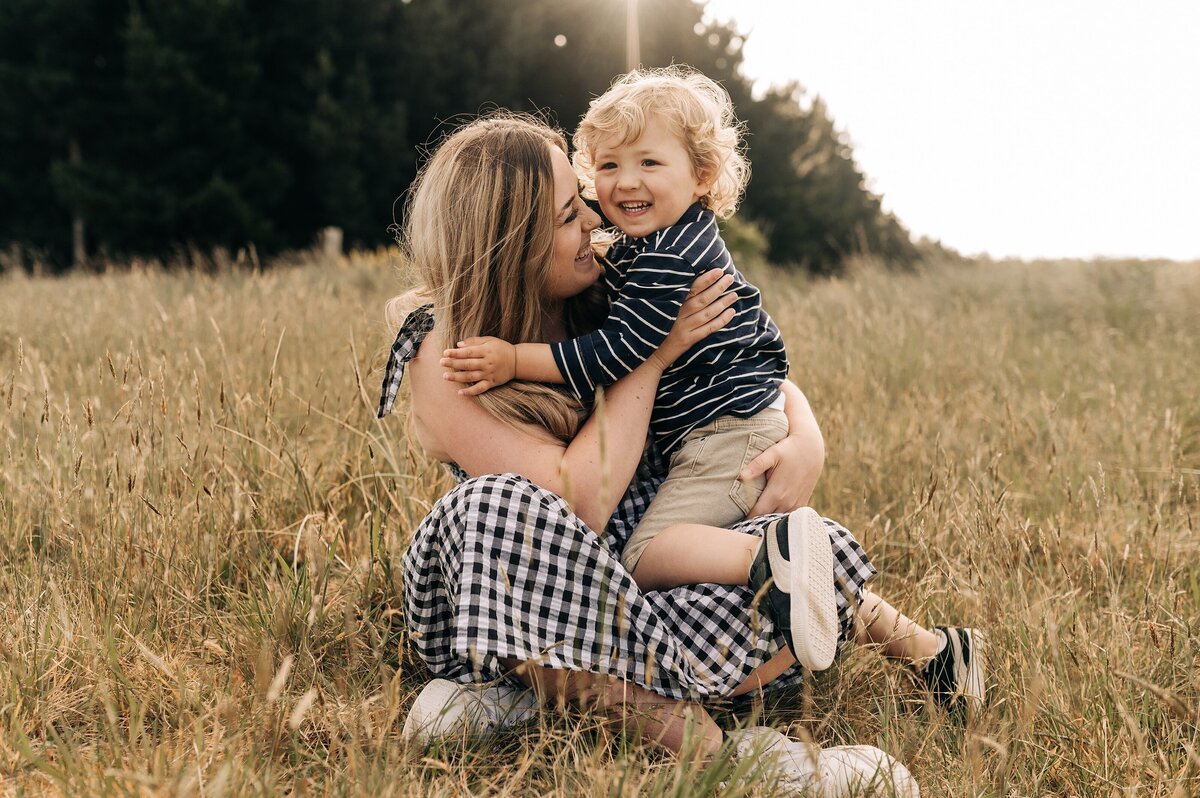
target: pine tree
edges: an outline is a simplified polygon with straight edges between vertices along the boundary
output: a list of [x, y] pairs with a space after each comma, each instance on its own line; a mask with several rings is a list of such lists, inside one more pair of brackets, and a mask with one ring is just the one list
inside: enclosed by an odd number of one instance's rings
[[[626, 3], [614, 0], [319, 0], [7, 0], [0, 4], [0, 201], [0, 247], [12, 242], [44, 251], [66, 265], [80, 242], [85, 253], [168, 253], [181, 246], [236, 248], [252, 242], [263, 252], [309, 245], [326, 225], [342, 226], [350, 244], [380, 244], [424, 153], [461, 120], [496, 107], [544, 113], [570, 132], [592, 99], [626, 68]], [[643, 65], [689, 64], [726, 85], [747, 128], [753, 175], [741, 214], [766, 231], [770, 258], [820, 271], [834, 271], [845, 254], [863, 249], [900, 261], [913, 256], [908, 234], [869, 191], [847, 145], [820, 102], [807, 103], [798, 86], [781, 87], [756, 100], [740, 70], [742, 39], [731, 26], [703, 22], [703, 7], [692, 0], [658, 0], [640, 3], [640, 54]]]
[[8, 0], [0, 5], [0, 120], [0, 206], [9, 210], [0, 215], [0, 241], [16, 242], [43, 251], [86, 255], [89, 233], [85, 220], [95, 200], [85, 175], [103, 163], [110, 145], [111, 119], [117, 108], [121, 47], [114, 24], [121, 14], [120, 2], [79, 3], [68, 0]]

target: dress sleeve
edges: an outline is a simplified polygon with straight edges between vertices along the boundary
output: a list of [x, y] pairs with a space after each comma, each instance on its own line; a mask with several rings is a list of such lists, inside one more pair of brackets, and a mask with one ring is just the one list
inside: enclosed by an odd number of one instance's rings
[[551, 346], [553, 356], [568, 388], [586, 403], [591, 400], [597, 385], [609, 385], [634, 370], [654, 352], [667, 336], [689, 291], [695, 276], [692, 264], [681, 256], [666, 252], [646, 252], [637, 255], [629, 265], [625, 282], [618, 294], [602, 327], [593, 333]]
[[382, 384], [377, 416], [381, 418], [392, 411], [401, 382], [406, 364], [415, 356], [421, 344], [435, 324], [431, 306], [427, 304], [414, 309], [404, 320], [392, 346], [386, 366]]

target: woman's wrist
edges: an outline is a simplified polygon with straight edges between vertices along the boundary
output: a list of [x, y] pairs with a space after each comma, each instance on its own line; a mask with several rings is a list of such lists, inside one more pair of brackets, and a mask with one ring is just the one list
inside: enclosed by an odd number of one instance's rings
[[656, 350], [650, 354], [644, 362], [643, 365], [660, 377], [669, 365], [669, 361], [661, 354], [661, 350]]

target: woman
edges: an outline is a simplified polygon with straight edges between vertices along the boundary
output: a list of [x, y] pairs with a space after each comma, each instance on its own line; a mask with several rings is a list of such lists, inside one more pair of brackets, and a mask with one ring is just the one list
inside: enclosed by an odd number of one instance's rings
[[[540, 696], [593, 701], [604, 712], [670, 750], [681, 751], [688, 719], [698, 732], [698, 756], [713, 756], [726, 738], [696, 700], [740, 695], [761, 687], [795, 683], [803, 676], [768, 622], [754, 613], [748, 588], [702, 585], [643, 595], [619, 564], [619, 552], [664, 472], [655, 456], [642, 457], [655, 387], [665, 365], [726, 320], [725, 280], [714, 273], [702, 277], [659, 353], [607, 390], [605, 412], [586, 418], [574, 401], [548, 386], [514, 383], [468, 398], [443, 378], [438, 353], [472, 335], [494, 335], [510, 341], [561, 341], [599, 318], [587, 298], [598, 275], [589, 236], [599, 220], [580, 200], [562, 136], [537, 122], [505, 115], [476, 120], [449, 137], [424, 168], [411, 192], [403, 243], [432, 305], [409, 314], [400, 329], [385, 378], [379, 415], [390, 412], [406, 363], [411, 378], [413, 427], [421, 444], [465, 480], [437, 503], [415, 534], [404, 561], [406, 618], [419, 655], [440, 678], [422, 692], [405, 726], [417, 738], [451, 729], [484, 729], [526, 716], [533, 700], [511, 685], [514, 676]], [[889, 782], [916, 794], [916, 785], [903, 767], [878, 749], [861, 746], [816, 751], [765, 728], [730, 733], [737, 755], [768, 752], [779, 775], [797, 790], [820, 786], [833, 796]], [[916, 662], [937, 661], [938, 639], [862, 588], [875, 571], [850, 533], [826, 520], [835, 557], [842, 640], [855, 636], [882, 644], [886, 653]], [[759, 510], [793, 510], [783, 485], [798, 482], [795, 464], [814, 461], [802, 451], [813, 444], [815, 424], [801, 394], [791, 386], [786, 411], [794, 434], [764, 454], [765, 462], [778, 463]], [[739, 524], [738, 531], [761, 535], [764, 518]], [[485, 690], [468, 690], [462, 684], [510, 679]], [[961, 694], [961, 677], [950, 688]]]

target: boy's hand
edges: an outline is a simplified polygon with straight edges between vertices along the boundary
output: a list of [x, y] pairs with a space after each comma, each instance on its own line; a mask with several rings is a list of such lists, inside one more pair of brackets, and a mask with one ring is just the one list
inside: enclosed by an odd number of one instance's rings
[[460, 395], [475, 396], [493, 387], [505, 384], [513, 379], [516, 368], [516, 347], [508, 342], [494, 337], [473, 337], [459, 342], [457, 348], [444, 350], [440, 365], [448, 369], [443, 375], [444, 379], [455, 382], [472, 384], [459, 390]]

